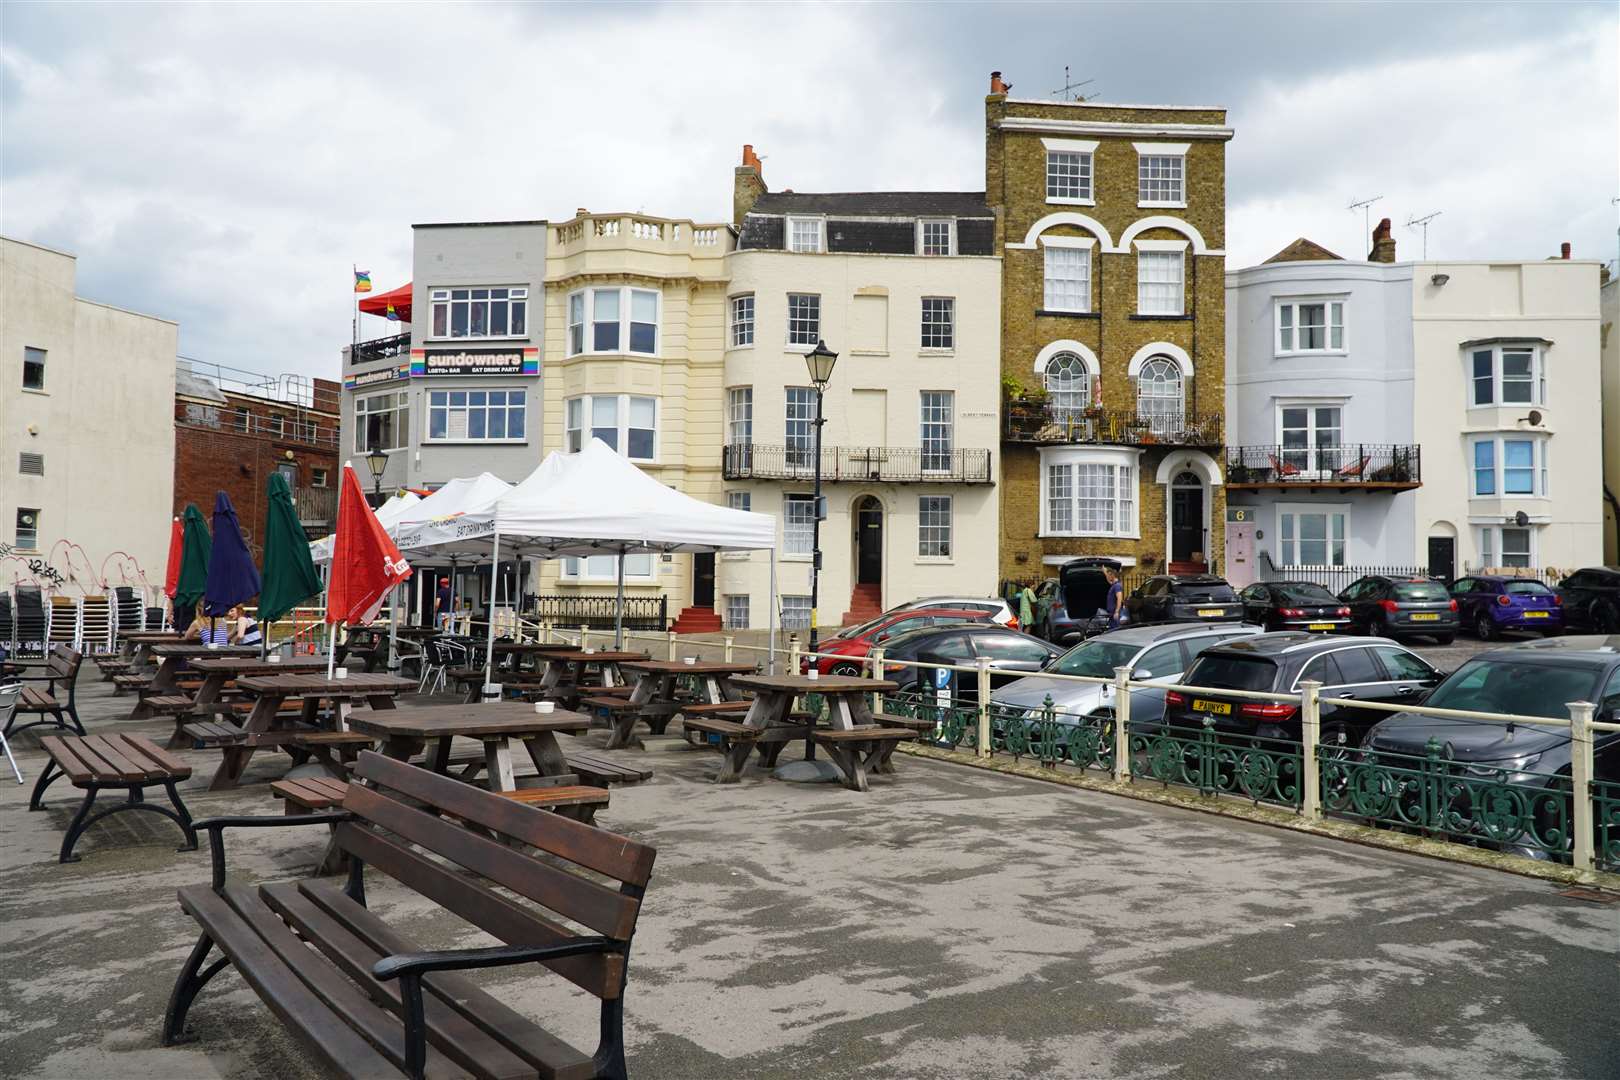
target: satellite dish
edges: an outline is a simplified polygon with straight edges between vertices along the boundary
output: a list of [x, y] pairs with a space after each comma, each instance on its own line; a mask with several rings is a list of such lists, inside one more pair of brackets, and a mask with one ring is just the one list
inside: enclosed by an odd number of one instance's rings
[[1527, 418], [1529, 423], [1533, 426], [1541, 426], [1543, 419], [1542, 414], [1536, 410], [1531, 410]]
[[1529, 515], [1523, 510], [1516, 512], [1513, 520], [1517, 526], [1522, 527], [1527, 526], [1530, 521]]

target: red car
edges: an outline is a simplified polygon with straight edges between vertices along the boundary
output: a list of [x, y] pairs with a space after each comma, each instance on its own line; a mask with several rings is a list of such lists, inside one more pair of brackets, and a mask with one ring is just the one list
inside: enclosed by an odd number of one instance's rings
[[[821, 640], [818, 644], [817, 668], [822, 674], [855, 676], [867, 674], [863, 661], [873, 649], [891, 637], [907, 631], [934, 625], [963, 622], [990, 622], [994, 613], [986, 611], [941, 607], [890, 611], [862, 624], [847, 628], [831, 638]], [[810, 658], [801, 658], [801, 673], [809, 672]]]

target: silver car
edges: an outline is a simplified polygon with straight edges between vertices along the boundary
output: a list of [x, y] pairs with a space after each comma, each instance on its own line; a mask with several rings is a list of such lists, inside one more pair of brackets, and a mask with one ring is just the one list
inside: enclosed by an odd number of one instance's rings
[[[1052, 679], [1047, 673], [1113, 679], [1116, 666], [1130, 666], [1136, 680], [1167, 685], [1177, 681], [1199, 653], [1219, 643], [1263, 633], [1263, 628], [1249, 625], [1160, 624], [1126, 628], [1103, 634], [1079, 644], [1049, 664], [1044, 673], [1011, 682], [994, 692], [992, 700], [1005, 714], [1030, 716], [1042, 709], [1049, 695], [1060, 723], [1071, 723], [1088, 714], [1113, 712], [1114, 687]], [[1157, 719], [1163, 708], [1163, 691], [1134, 691], [1131, 702], [1133, 719], [1148, 721]]]

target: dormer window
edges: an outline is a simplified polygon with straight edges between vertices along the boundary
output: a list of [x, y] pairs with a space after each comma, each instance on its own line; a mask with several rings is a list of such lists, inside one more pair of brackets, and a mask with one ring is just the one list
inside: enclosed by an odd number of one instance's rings
[[824, 233], [824, 219], [817, 217], [795, 217], [791, 216], [786, 219], [788, 251], [799, 253], [819, 253], [825, 250]]
[[955, 254], [955, 236], [954, 221], [950, 219], [921, 219], [918, 223], [918, 253], [922, 255], [946, 256]]

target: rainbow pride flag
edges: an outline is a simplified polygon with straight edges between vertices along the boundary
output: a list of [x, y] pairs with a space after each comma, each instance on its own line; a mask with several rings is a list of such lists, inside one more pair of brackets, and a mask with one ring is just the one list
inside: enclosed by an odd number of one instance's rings
[[369, 271], [360, 271], [356, 269], [354, 272], [354, 293], [368, 293], [372, 291], [371, 281]]

